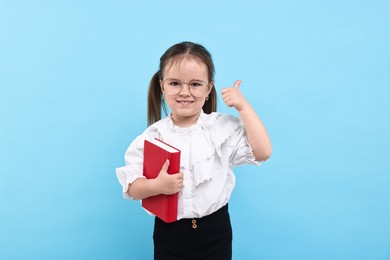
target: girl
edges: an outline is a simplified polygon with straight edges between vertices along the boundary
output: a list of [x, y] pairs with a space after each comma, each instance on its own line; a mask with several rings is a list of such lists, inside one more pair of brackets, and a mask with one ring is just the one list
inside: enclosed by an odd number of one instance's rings
[[[160, 57], [160, 69], [151, 79], [148, 95], [148, 128], [131, 143], [125, 154], [126, 165], [116, 170], [117, 177], [122, 186], [125, 197], [138, 200], [159, 194], [173, 194], [179, 192], [178, 216], [176, 222], [166, 223], [156, 217], [154, 227], [154, 259], [232, 259], [232, 232], [228, 209], [228, 202], [235, 184], [233, 167], [244, 164], [255, 164], [268, 159], [271, 154], [271, 144], [265, 128], [253, 109], [239, 89], [240, 81], [236, 81], [233, 86], [222, 90], [222, 96], [226, 105], [235, 108], [239, 113], [239, 118], [215, 112], [217, 99], [214, 83], [214, 66], [209, 52], [201, 45], [189, 42], [182, 42], [171, 47]], [[150, 140], [158, 138], [181, 150], [181, 172], [171, 175], [167, 173], [169, 161], [165, 163], [156, 179], [144, 179], [143, 174], [143, 145], [145, 139]], [[166, 104], [170, 108], [171, 114], [161, 120], [161, 108], [167, 115]]]

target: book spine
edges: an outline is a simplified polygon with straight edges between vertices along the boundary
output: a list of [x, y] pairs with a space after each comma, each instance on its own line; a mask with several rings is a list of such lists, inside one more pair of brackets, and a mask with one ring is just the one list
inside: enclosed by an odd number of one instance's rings
[[169, 161], [170, 161], [170, 165], [168, 169], [168, 173], [170, 174], [174, 174], [180, 172], [180, 152], [176, 153], [170, 153], [168, 157]]

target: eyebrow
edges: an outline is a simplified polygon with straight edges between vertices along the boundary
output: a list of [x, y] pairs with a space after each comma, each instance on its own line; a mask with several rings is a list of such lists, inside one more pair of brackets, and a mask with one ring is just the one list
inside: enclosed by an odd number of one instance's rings
[[[191, 79], [190, 81], [186, 81], [184, 82], [198, 81], [202, 81], [206, 82], [206, 81], [199, 79]], [[181, 81], [183, 81], [183, 80], [175, 78], [166, 78], [169, 79]]]

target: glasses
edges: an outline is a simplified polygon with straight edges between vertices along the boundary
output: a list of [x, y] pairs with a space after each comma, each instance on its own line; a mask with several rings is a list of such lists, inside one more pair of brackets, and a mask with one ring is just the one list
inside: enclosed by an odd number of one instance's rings
[[189, 85], [189, 90], [191, 94], [195, 97], [201, 97], [206, 94], [207, 90], [208, 90], [209, 84], [203, 81], [199, 80], [193, 80], [189, 82], [176, 79], [169, 78], [162, 81], [163, 90], [169, 95], [177, 95], [182, 89], [185, 84]]

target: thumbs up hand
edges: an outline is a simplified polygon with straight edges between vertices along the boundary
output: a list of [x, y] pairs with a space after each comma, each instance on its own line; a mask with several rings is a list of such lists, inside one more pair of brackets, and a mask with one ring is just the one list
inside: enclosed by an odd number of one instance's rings
[[243, 110], [249, 104], [248, 102], [242, 94], [239, 87], [241, 83], [241, 80], [236, 80], [233, 86], [234, 87], [230, 87], [222, 89], [222, 97], [225, 103], [228, 107], [233, 107], [239, 112]]

